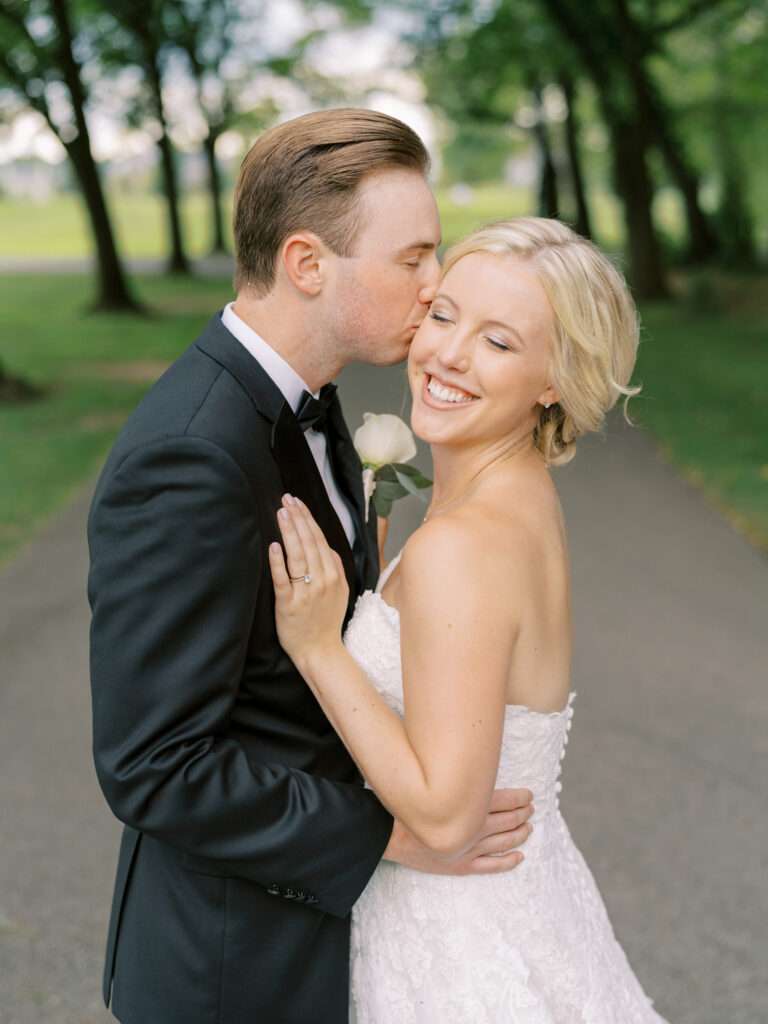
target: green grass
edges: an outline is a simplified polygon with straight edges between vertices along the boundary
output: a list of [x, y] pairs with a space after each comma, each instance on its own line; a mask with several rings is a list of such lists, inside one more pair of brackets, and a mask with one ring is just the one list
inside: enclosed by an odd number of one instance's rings
[[[630, 403], [631, 415], [655, 435], [664, 452], [754, 544], [768, 552], [768, 404], [765, 400], [768, 352], [767, 313], [693, 313], [683, 306], [667, 305], [643, 309], [643, 338], [635, 378], [645, 386], [642, 395]], [[752, 281], [752, 288], [767, 292], [765, 278]]]
[[[46, 399], [25, 405], [0, 405], [0, 562], [33, 534], [39, 527], [98, 466], [123, 421], [153, 378], [194, 338], [205, 321], [230, 295], [230, 281], [137, 276], [133, 284], [155, 315], [142, 317], [85, 314], [94, 289], [89, 276], [23, 274], [0, 277], [0, 360], [11, 370], [49, 389]], [[704, 302], [649, 307], [643, 310], [644, 332], [636, 378], [644, 384], [643, 396], [632, 404], [633, 416], [656, 435], [666, 453], [754, 543], [768, 550], [768, 405], [764, 400], [766, 339], [768, 303], [765, 277], [748, 279], [708, 278], [698, 283], [696, 294]], [[82, 256], [88, 253], [88, 241], [76, 196], [63, 196], [43, 207], [0, 201], [0, 256]], [[471, 205], [456, 204], [447, 190], [438, 194], [447, 245], [485, 221], [531, 212], [529, 192], [498, 184], [475, 189]], [[124, 253], [134, 257], [156, 257], [163, 253], [162, 203], [152, 196], [120, 196], [115, 203]], [[205, 252], [208, 219], [204, 197], [190, 195], [184, 204], [192, 254]], [[593, 199], [602, 243], [617, 246], [621, 230], [615, 204], [608, 195]], [[660, 196], [659, 218], [673, 234], [680, 214], [673, 201]]]
[[[70, 193], [56, 196], [43, 204], [0, 197], [0, 258], [82, 258], [90, 255], [91, 245], [86, 218], [79, 195]], [[470, 204], [455, 203], [451, 189], [437, 189], [437, 196], [442, 215], [445, 243], [450, 244], [474, 228], [488, 221], [535, 212], [534, 197], [529, 189], [498, 184], [488, 184], [474, 188]], [[127, 258], [156, 258], [164, 256], [167, 250], [167, 234], [164, 202], [160, 196], [150, 194], [112, 193], [108, 200], [121, 253]], [[195, 258], [207, 253], [210, 240], [208, 198], [202, 193], [191, 193], [184, 196], [181, 206], [184, 235], [189, 255]], [[620, 209], [614, 197], [607, 192], [596, 192], [591, 198], [597, 233], [602, 244], [614, 249], [620, 247], [622, 234]], [[662, 191], [657, 198], [657, 216], [660, 224], [672, 237], [680, 232], [680, 209], [672, 193]], [[224, 203], [225, 226], [229, 233], [231, 196]]]
[[[0, 197], [0, 257], [25, 259], [42, 258], [82, 258], [91, 255], [91, 244], [87, 221], [82, 202], [78, 194], [68, 192], [41, 203]], [[166, 255], [168, 234], [164, 202], [159, 195], [125, 193], [109, 195], [108, 202], [120, 251], [126, 258], [155, 258]], [[207, 196], [192, 192], [183, 198], [181, 205], [183, 232], [188, 254], [194, 258], [204, 255], [210, 246], [210, 217]], [[228, 216], [225, 207], [225, 228], [229, 231]]]
[[44, 399], [19, 405], [0, 404], [0, 562], [31, 536], [89, 475], [96, 471], [125, 417], [134, 407], [152, 379], [193, 340], [210, 315], [230, 298], [229, 281], [145, 277], [139, 280], [140, 295], [154, 310], [150, 317], [85, 314], [92, 289], [90, 278], [83, 275], [24, 275], [0, 277], [0, 308], [2, 312], [0, 359], [8, 371], [21, 375], [49, 390]]

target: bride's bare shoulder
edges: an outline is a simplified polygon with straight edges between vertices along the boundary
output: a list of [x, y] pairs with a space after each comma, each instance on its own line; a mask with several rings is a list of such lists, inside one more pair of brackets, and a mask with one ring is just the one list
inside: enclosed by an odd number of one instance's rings
[[399, 568], [402, 581], [422, 589], [418, 582], [426, 577], [440, 588], [460, 586], [473, 589], [479, 585], [486, 589], [501, 575], [498, 560], [499, 543], [505, 548], [510, 542], [511, 534], [519, 534], [523, 527], [493, 516], [458, 514], [444, 514], [425, 523], [410, 537], [403, 551]]
[[403, 551], [399, 568], [401, 580], [412, 594], [428, 589], [448, 596], [460, 588], [469, 593], [494, 593], [514, 605], [514, 590], [524, 587], [529, 574], [538, 572], [547, 551], [553, 543], [552, 530], [529, 514], [478, 503], [459, 512], [440, 516], [425, 523], [410, 537]]

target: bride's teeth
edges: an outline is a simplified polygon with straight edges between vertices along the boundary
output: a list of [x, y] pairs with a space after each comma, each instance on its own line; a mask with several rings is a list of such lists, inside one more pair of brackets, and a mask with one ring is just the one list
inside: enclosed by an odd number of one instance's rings
[[427, 389], [431, 395], [443, 401], [455, 403], [465, 403], [473, 401], [475, 397], [445, 387], [436, 382], [434, 378], [430, 378]]

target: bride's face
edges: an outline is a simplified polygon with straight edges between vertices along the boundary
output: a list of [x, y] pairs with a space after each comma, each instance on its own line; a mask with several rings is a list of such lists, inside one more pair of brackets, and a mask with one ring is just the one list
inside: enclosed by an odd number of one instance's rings
[[522, 431], [535, 426], [539, 403], [555, 402], [558, 396], [548, 384], [548, 369], [555, 318], [546, 295], [530, 265], [516, 257], [475, 252], [460, 259], [443, 277], [429, 312], [415, 336], [409, 353], [408, 370], [413, 399], [412, 426], [415, 433], [429, 444], [481, 445], [502, 443], [520, 436]]

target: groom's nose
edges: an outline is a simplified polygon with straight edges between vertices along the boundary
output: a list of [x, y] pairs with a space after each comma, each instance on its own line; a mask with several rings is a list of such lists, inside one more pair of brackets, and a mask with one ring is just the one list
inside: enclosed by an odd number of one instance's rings
[[428, 275], [419, 291], [418, 296], [419, 301], [425, 305], [429, 305], [432, 301], [436, 293], [440, 278], [440, 264], [438, 259], [436, 253], [432, 253], [428, 266]]
[[426, 285], [421, 288], [418, 294], [418, 299], [421, 304], [425, 305], [429, 305], [433, 300], [437, 290], [437, 280], [432, 283]]

